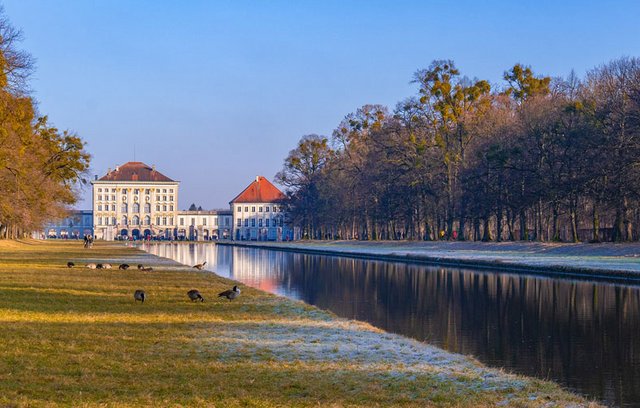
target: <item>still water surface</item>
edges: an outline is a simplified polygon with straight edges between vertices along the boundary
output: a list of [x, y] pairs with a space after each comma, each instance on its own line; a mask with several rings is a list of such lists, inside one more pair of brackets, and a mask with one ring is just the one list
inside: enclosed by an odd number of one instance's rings
[[343, 317], [365, 321], [385, 330], [425, 341], [451, 351], [474, 356], [487, 365], [505, 368], [517, 373], [551, 379], [573, 390], [611, 405], [640, 407], [640, 286], [544, 277], [500, 272], [302, 254], [260, 249], [204, 244], [146, 244], [144, 250], [189, 265], [207, 261], [207, 269], [250, 286], [303, 301], [331, 311]]

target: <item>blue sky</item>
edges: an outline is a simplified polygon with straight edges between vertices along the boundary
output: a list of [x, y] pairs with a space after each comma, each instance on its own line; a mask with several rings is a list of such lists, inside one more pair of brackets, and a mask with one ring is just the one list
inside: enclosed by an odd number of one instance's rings
[[[565, 77], [573, 68], [580, 77], [591, 68], [621, 56], [640, 56], [640, 2], [550, 1], [387, 1], [96, 1], [12, 0], [3, 2], [7, 18], [25, 34], [21, 46], [38, 60], [31, 84], [40, 109], [58, 128], [74, 130], [86, 140], [93, 158], [91, 174], [103, 175], [110, 167], [135, 159], [157, 167], [161, 172], [181, 182], [179, 204], [181, 210], [193, 202], [206, 208], [222, 208], [258, 174], [271, 179], [282, 166], [283, 160], [302, 135], [314, 133], [329, 135], [344, 116], [369, 102], [392, 106], [417, 91], [410, 81], [415, 70], [426, 67], [435, 59], [453, 59], [463, 74], [499, 83], [503, 72], [517, 62], [532, 66], [536, 73]], [[77, 208], [90, 208], [88, 189]]]

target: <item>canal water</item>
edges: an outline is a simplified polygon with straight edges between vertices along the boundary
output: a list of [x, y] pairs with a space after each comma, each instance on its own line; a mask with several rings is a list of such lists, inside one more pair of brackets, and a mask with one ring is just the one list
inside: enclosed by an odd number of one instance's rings
[[505, 368], [509, 371], [556, 381], [567, 388], [610, 405], [640, 408], [640, 285], [630, 285], [489, 271], [304, 254], [210, 244], [145, 244], [144, 250], [189, 265], [207, 261], [207, 269], [250, 286], [306, 302], [344, 317], [368, 322], [377, 327], [433, 344], [450, 351], [475, 357], [486, 365]]

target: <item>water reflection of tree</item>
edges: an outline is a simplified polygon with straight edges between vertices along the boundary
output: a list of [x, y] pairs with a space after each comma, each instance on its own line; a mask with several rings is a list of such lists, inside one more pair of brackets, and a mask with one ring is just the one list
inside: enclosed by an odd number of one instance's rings
[[512, 274], [484, 272], [352, 259], [289, 254], [292, 264], [287, 271], [279, 269], [279, 277], [298, 289], [303, 300], [346, 317], [369, 321], [382, 328], [434, 343], [452, 351], [473, 355], [486, 362], [540, 377], [551, 377], [591, 395], [608, 395], [609, 400], [619, 401], [623, 389], [627, 400], [640, 400], [640, 289], [636, 287]]

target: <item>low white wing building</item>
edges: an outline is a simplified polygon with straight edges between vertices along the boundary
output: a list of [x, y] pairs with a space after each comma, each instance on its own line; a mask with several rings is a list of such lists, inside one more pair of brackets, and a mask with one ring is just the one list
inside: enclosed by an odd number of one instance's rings
[[177, 217], [178, 217], [177, 230], [177, 239], [204, 240], [232, 239], [233, 218], [230, 210], [202, 210], [198, 211], [179, 211]]

